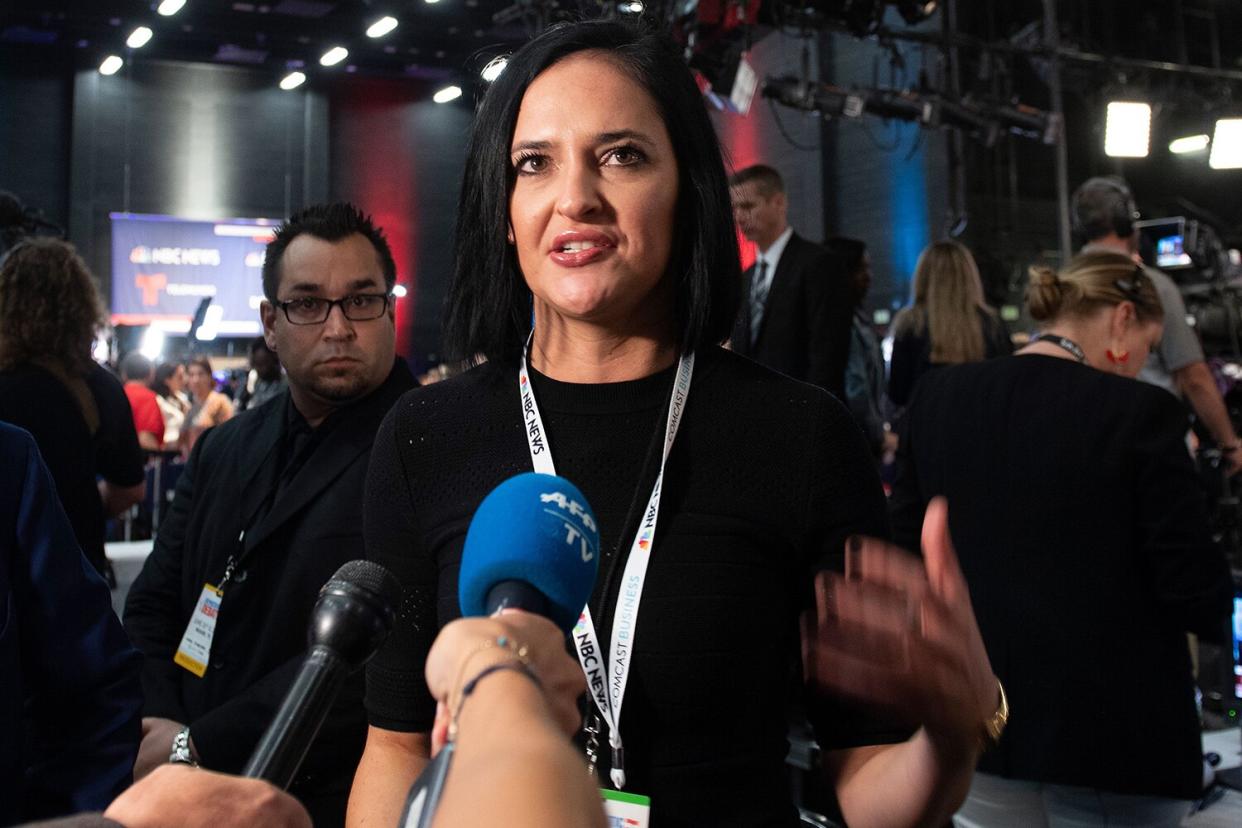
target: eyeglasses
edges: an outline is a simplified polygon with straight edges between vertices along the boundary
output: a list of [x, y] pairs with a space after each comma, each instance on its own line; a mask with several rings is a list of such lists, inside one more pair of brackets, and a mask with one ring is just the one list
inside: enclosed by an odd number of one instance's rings
[[327, 321], [333, 306], [339, 306], [346, 319], [353, 321], [369, 321], [383, 316], [388, 306], [391, 294], [351, 294], [335, 300], [309, 296], [274, 303], [282, 309], [288, 321], [295, 325], [306, 325], [321, 324]]

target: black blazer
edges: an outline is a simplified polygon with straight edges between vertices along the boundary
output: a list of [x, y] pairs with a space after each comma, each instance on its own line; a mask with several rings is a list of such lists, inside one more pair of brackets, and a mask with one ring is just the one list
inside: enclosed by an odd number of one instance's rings
[[791, 377], [821, 387], [843, 400], [845, 370], [848, 358], [854, 300], [842, 260], [823, 247], [803, 239], [795, 233], [790, 238], [777, 264], [768, 295], [757, 339], [751, 345], [749, 296], [754, 265], [744, 272], [743, 302], [731, 341], [734, 351]]
[[[342, 563], [364, 557], [362, 534], [363, 489], [373, 440], [381, 420], [398, 397], [416, 384], [406, 365], [398, 360], [382, 387], [346, 410], [263, 516], [262, 506], [275, 489], [286, 424], [287, 391], [209, 431], [196, 443], [154, 547], [127, 598], [124, 626], [144, 657], [145, 715], [186, 722], [204, 765], [216, 771], [240, 772], [288, 689], [306, 651], [308, 622], [319, 590]], [[363, 672], [351, 676], [318, 736], [291, 790], [310, 808], [316, 825], [341, 825], [351, 780], [365, 742], [366, 720], [362, 704]], [[223, 594], [206, 675], [200, 679], [172, 660], [205, 583], [219, 585], [230, 555], [240, 561]]]
[[1186, 631], [1220, 642], [1226, 634], [1232, 587], [1222, 553], [1210, 542], [1205, 499], [1183, 441], [1187, 420], [1173, 396], [1158, 388], [1055, 357], [1025, 355], [939, 369], [921, 381], [903, 424], [892, 509], [897, 542], [916, 549], [925, 503], [937, 494], [948, 497], [950, 528], [992, 666], [1008, 691], [1012, 715], [999, 747], [984, 754], [978, 769], [1010, 778], [1092, 787], [1125, 794], [1194, 798], [1201, 790], [1201, 749]]
[[[925, 327], [920, 333], [910, 329], [895, 333], [892, 348], [888, 387], [888, 397], [895, 405], [902, 406], [908, 402], [915, 386], [919, 379], [937, 366], [931, 362], [931, 338]], [[994, 314], [979, 308], [978, 316], [984, 342], [984, 360], [1013, 353], [1012, 341], [1003, 321]]]

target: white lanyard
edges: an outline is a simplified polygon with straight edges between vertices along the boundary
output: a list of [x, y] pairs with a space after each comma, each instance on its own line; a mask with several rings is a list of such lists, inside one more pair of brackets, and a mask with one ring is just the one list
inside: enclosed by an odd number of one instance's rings
[[[601, 714], [609, 725], [609, 741], [613, 758], [610, 776], [617, 789], [624, 789], [625, 782], [623, 745], [619, 726], [623, 699], [630, 669], [640, 601], [655, 535], [664, 471], [686, 404], [694, 365], [694, 353], [680, 356], [667, 420], [660, 470], [647, 503], [643, 518], [631, 546], [624, 571], [613, 621], [609, 664], [604, 663], [589, 605], [585, 607], [573, 632], [575, 648], [588, 682], [590, 692]], [[519, 366], [519, 389], [529, 448], [534, 469], [538, 473], [556, 474], [546, 434], [530, 381], [527, 363], [528, 341]]]

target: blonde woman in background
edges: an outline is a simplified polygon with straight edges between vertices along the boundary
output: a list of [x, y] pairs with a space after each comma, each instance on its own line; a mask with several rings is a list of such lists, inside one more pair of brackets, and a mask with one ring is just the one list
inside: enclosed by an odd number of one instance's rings
[[917, 380], [934, 365], [975, 362], [1012, 353], [1012, 345], [1005, 327], [994, 311], [985, 304], [979, 271], [973, 256], [964, 245], [953, 241], [940, 241], [929, 245], [921, 254], [915, 268], [913, 304], [898, 313], [893, 325], [894, 336], [888, 390], [891, 401], [898, 406], [907, 404]]

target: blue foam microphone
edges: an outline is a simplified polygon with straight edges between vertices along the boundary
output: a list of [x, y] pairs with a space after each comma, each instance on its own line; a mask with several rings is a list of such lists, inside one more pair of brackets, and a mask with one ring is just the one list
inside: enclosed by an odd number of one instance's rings
[[[599, 563], [599, 535], [595, 517], [583, 494], [571, 483], [560, 476], [526, 472], [504, 481], [483, 499], [470, 523], [464, 546], [458, 580], [459, 602], [463, 616], [487, 616], [507, 607], [517, 608], [547, 617], [569, 634], [593, 590]], [[443, 792], [455, 747], [450, 741], [425, 768], [410, 788], [399, 824], [403, 828], [430, 828]]]
[[466, 536], [459, 577], [459, 602], [463, 616], [484, 616], [509, 607], [537, 613], [551, 620], [569, 634], [592, 592], [599, 565], [599, 532], [593, 511], [578, 488], [560, 476], [530, 472], [506, 480], [486, 496], [475, 513]]

